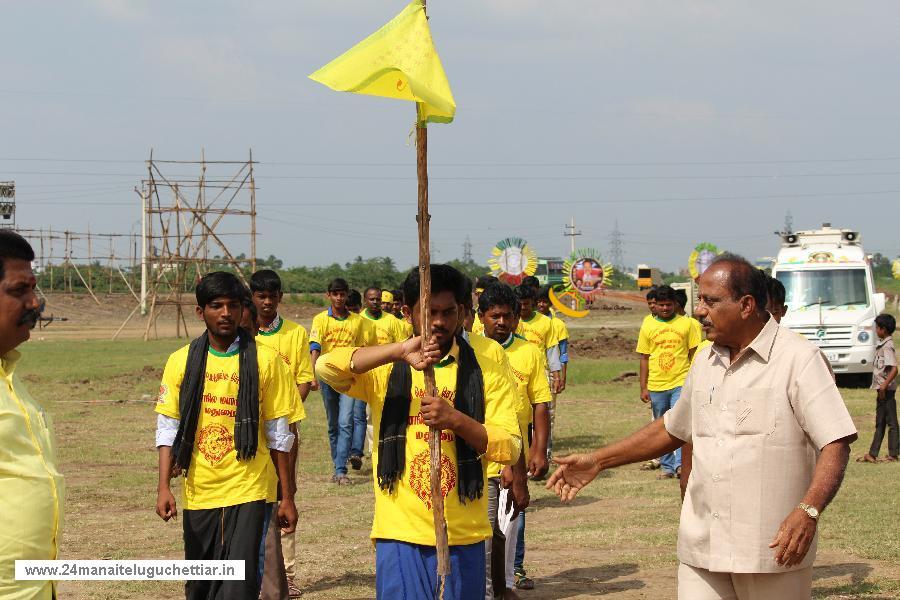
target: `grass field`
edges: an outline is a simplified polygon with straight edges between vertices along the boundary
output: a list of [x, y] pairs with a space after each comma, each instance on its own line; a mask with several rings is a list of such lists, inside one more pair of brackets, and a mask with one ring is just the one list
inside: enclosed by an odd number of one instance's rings
[[[181, 558], [181, 522], [163, 523], [154, 513], [156, 476], [153, 401], [166, 355], [185, 342], [176, 340], [136, 342], [46, 340], [26, 343], [20, 374], [55, 421], [61, 465], [69, 488], [61, 558]], [[522, 598], [675, 598], [675, 543], [680, 503], [675, 481], [656, 481], [655, 474], [628, 467], [604, 475], [568, 507], [536, 485], [532, 487], [533, 506], [528, 513], [526, 566], [538, 585], [533, 592], [521, 592]], [[372, 509], [371, 471], [367, 461], [353, 486], [339, 488], [327, 482], [331, 471], [320, 395], [312, 394], [305, 405], [310, 416], [302, 428], [299, 486], [298, 575], [307, 599], [374, 597], [374, 553], [368, 537]], [[897, 536], [900, 510], [900, 465], [866, 465], [851, 463], [842, 491], [821, 520], [821, 539], [814, 584], [816, 598], [900, 598], [900, 543]], [[636, 360], [576, 360], [570, 370], [570, 387], [560, 399], [556, 448], [560, 452], [586, 450], [620, 437], [649, 421], [649, 410], [639, 402], [636, 378], [612, 379], [637, 367]], [[181, 584], [161, 582], [67, 582], [61, 586], [61, 597], [78, 599], [181, 598]], [[862, 389], [844, 389], [843, 394], [861, 434], [852, 454], [861, 455], [871, 438], [874, 416], [872, 393]]]

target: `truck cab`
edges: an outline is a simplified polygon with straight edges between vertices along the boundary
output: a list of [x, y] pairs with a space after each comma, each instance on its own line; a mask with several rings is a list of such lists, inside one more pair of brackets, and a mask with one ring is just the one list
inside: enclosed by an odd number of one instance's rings
[[836, 374], [863, 374], [872, 373], [876, 339], [873, 319], [885, 309], [885, 295], [876, 293], [870, 260], [864, 251], [859, 232], [847, 229], [836, 229], [825, 223], [821, 229], [786, 233], [781, 233], [782, 245], [772, 269], [772, 275], [785, 286], [788, 311], [780, 323], [806, 338], [821, 349]]

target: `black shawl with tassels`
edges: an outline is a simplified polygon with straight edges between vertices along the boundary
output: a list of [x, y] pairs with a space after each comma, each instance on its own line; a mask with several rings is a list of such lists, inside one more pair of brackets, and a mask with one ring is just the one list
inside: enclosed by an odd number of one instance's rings
[[[208, 332], [204, 332], [201, 336], [191, 342], [186, 362], [184, 378], [180, 388], [179, 401], [180, 423], [172, 449], [175, 466], [186, 471], [189, 467], [196, 437], [197, 426], [202, 407], [202, 401], [209, 344]], [[234, 431], [234, 445], [238, 460], [249, 460], [255, 456], [258, 444], [259, 416], [259, 376], [256, 345], [252, 334], [239, 328], [239, 383]]]
[[[401, 361], [393, 364], [389, 379], [379, 431], [377, 476], [380, 488], [391, 491], [402, 476], [405, 465], [406, 433], [411, 402], [412, 375], [410, 365]], [[456, 409], [480, 423], [484, 423], [485, 416], [483, 376], [473, 349], [461, 336], [455, 338], [459, 348], [459, 358], [454, 405]], [[477, 451], [460, 437], [456, 435], [456, 445], [459, 499], [463, 503], [480, 498], [483, 493], [483, 469]]]

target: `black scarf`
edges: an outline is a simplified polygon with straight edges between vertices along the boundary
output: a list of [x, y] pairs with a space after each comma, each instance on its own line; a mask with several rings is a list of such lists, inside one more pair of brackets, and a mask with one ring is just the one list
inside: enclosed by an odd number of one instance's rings
[[[391, 491], [402, 476], [405, 465], [406, 433], [411, 402], [412, 375], [410, 366], [403, 361], [394, 362], [388, 384], [379, 432], [377, 480], [381, 489]], [[459, 348], [459, 359], [454, 406], [459, 411], [480, 423], [485, 421], [484, 388], [482, 373], [474, 352], [469, 344], [458, 335], [456, 341]], [[483, 473], [481, 461], [475, 449], [457, 435], [456, 445], [458, 480], [458, 495], [462, 503], [480, 498], [483, 493]]]
[[[209, 345], [208, 332], [204, 332], [201, 336], [191, 342], [186, 362], [184, 378], [180, 387], [179, 400], [180, 423], [172, 449], [175, 466], [187, 470], [190, 464], [202, 402]], [[234, 432], [234, 445], [238, 460], [248, 460], [254, 457], [257, 449], [259, 421], [259, 378], [256, 345], [252, 334], [239, 328], [239, 381]]]

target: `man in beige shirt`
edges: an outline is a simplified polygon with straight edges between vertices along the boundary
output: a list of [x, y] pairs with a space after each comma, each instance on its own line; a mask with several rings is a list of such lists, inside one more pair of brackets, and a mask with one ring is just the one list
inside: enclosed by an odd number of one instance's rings
[[568, 502], [602, 470], [647, 459], [693, 442], [693, 468], [682, 509], [678, 543], [678, 594], [682, 600], [733, 599], [797, 600], [811, 597], [812, 565], [815, 555], [817, 518], [839, 490], [856, 430], [832, 378], [816, 347], [780, 326], [766, 311], [766, 276], [739, 256], [721, 255], [700, 279], [700, 303], [695, 313], [714, 345], [699, 351], [684, 386], [680, 402], [664, 416], [624, 440], [590, 453], [557, 458], [560, 467], [546, 484]]

